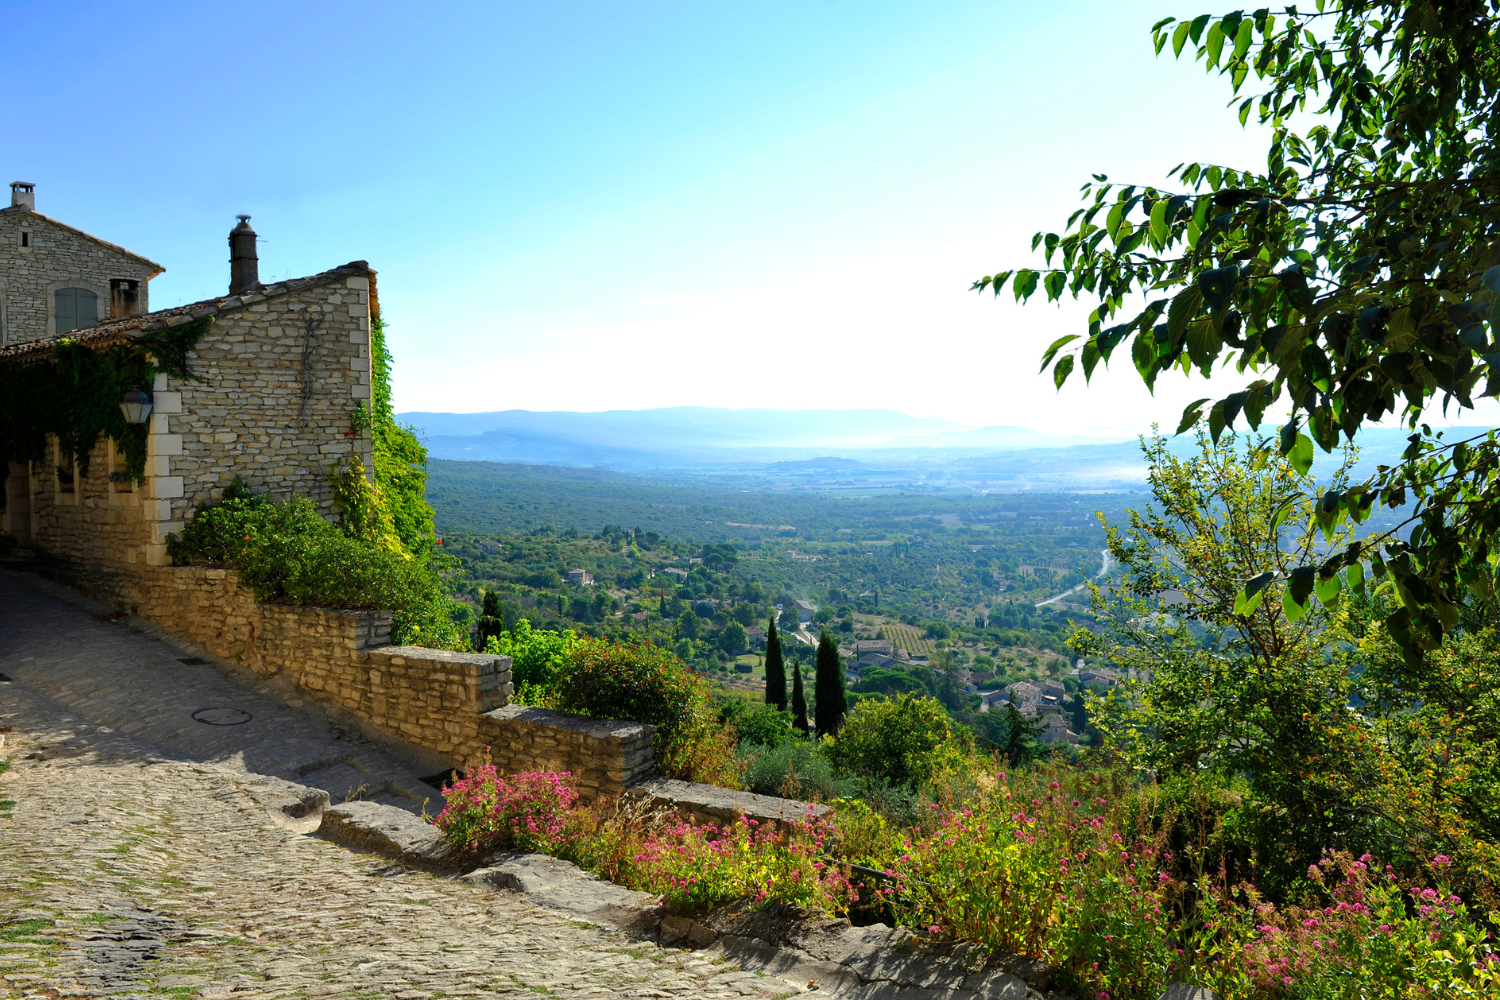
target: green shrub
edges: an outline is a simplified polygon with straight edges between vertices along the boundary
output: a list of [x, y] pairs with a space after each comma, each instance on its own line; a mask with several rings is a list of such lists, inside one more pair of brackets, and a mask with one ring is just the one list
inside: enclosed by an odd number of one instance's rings
[[452, 620], [453, 599], [446, 593], [432, 563], [344, 534], [339, 525], [325, 520], [309, 499], [296, 497], [282, 503], [251, 494], [237, 481], [217, 504], [201, 509], [182, 531], [168, 536], [167, 549], [176, 564], [231, 564], [238, 570], [240, 581], [254, 590], [257, 600], [351, 609], [379, 608], [392, 610], [394, 642], [442, 648], [465, 648], [468, 637]]
[[769, 748], [747, 742], [741, 744], [740, 752], [743, 762], [743, 784], [746, 789], [759, 794], [788, 797], [805, 800], [829, 800], [854, 793], [858, 783], [837, 779], [827, 757], [817, 752], [811, 740], [796, 738]]
[[656, 727], [655, 742], [657, 765], [668, 776], [734, 787], [739, 783], [733, 758], [733, 726], [720, 723], [713, 708], [707, 683], [669, 651], [649, 643], [623, 644], [591, 639], [580, 641], [556, 677], [551, 702], [557, 709], [593, 717], [648, 723]]
[[735, 721], [741, 741], [765, 747], [776, 747], [799, 737], [790, 727], [791, 714], [778, 709], [773, 705], [766, 704], [753, 707], [739, 714]]
[[543, 694], [551, 688], [558, 674], [566, 665], [580, 641], [576, 633], [570, 630], [559, 632], [533, 629], [530, 621], [521, 618], [509, 632], [502, 632], [487, 639], [484, 652], [510, 656], [512, 660], [512, 678], [519, 700], [528, 704], [539, 704]]
[[940, 701], [929, 696], [899, 694], [889, 701], [862, 701], [847, 719], [838, 734], [825, 742], [826, 753], [841, 774], [878, 778], [896, 784], [918, 783], [929, 779], [937, 769], [961, 762], [973, 749], [972, 735], [963, 726], [954, 725]]

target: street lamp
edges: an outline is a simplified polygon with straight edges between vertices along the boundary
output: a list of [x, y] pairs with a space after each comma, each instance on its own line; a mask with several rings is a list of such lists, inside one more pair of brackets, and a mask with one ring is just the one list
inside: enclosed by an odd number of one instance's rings
[[125, 393], [119, 405], [127, 423], [135, 425], [144, 424], [149, 417], [153, 405], [150, 397], [138, 387], [134, 387]]

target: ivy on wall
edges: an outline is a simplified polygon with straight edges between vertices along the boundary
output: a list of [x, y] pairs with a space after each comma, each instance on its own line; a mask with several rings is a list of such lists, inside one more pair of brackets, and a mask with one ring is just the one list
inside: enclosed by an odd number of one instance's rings
[[390, 379], [392, 360], [386, 345], [384, 324], [377, 311], [371, 321], [372, 404], [366, 416], [355, 419], [368, 419], [373, 439], [373, 459], [376, 486], [393, 522], [395, 533], [409, 552], [420, 556], [431, 550], [435, 539], [434, 512], [425, 500], [427, 450], [412, 428], [397, 425], [392, 407]]
[[[165, 374], [180, 379], [200, 381], [188, 368], [188, 355], [213, 323], [211, 315], [179, 326], [143, 334], [124, 342], [96, 348], [70, 338], [60, 338], [46, 355], [0, 364], [0, 453], [17, 462], [40, 462], [46, 458], [48, 434], [56, 436], [61, 456], [75, 458], [82, 474], [87, 475], [90, 453], [102, 434], [112, 439], [124, 458], [127, 474], [139, 484], [144, 478], [148, 424], [128, 425], [120, 408], [121, 399], [132, 387], [149, 391], [157, 374]], [[8, 465], [0, 464], [0, 481], [8, 474]]]

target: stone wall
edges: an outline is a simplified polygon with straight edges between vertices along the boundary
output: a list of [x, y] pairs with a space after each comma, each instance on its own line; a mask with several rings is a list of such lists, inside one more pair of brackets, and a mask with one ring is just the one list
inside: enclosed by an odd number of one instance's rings
[[31, 544], [88, 572], [127, 573], [167, 565], [166, 536], [181, 529], [195, 507], [220, 499], [224, 488], [239, 477], [253, 490], [284, 500], [294, 495], [311, 498], [329, 517], [333, 515], [330, 474], [357, 456], [373, 477], [372, 440], [367, 433], [354, 434], [351, 422], [356, 407], [370, 400], [370, 269], [361, 262], [313, 276], [214, 301], [97, 325], [81, 341], [179, 325], [209, 314], [215, 321], [187, 360], [198, 382], [158, 376], [153, 387], [144, 484], [121, 482], [124, 466], [111, 441], [100, 439], [91, 451], [86, 477], [50, 443], [47, 460], [26, 470], [27, 482], [13, 485], [29, 494]]
[[57, 337], [54, 294], [59, 288], [83, 288], [95, 293], [98, 318], [109, 319], [111, 306], [110, 279], [129, 279], [138, 282], [138, 312], [147, 312], [148, 280], [164, 269], [158, 264], [25, 208], [13, 206], [0, 211], [0, 345]]
[[390, 612], [324, 609], [257, 602], [249, 588], [240, 588], [234, 569], [198, 567], [175, 567], [111, 578], [94, 575], [71, 580], [93, 596], [129, 607], [138, 615], [197, 643], [219, 658], [234, 660], [264, 677], [283, 677], [315, 700], [355, 714], [394, 737], [438, 753], [465, 768], [490, 739], [483, 731], [483, 714], [508, 703], [511, 693], [509, 657], [390, 646]]
[[586, 801], [601, 795], [617, 796], [652, 772], [654, 766], [653, 725], [586, 718], [523, 705], [509, 705], [482, 715], [479, 736], [501, 773], [528, 771], [571, 773], [571, 783]]

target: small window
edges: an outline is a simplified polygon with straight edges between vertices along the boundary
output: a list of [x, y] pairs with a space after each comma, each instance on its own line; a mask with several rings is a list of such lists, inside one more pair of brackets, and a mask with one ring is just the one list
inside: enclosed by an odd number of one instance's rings
[[55, 293], [55, 333], [60, 334], [76, 329], [94, 324], [98, 320], [97, 297], [95, 293], [89, 290], [80, 288], [62, 288]]
[[20, 233], [20, 247], [23, 249], [29, 249], [31, 245], [31, 232], [23, 230]]

